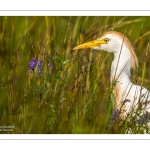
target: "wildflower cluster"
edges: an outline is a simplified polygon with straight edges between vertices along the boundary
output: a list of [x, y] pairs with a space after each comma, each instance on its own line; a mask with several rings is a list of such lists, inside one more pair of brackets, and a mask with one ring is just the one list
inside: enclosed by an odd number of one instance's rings
[[34, 70], [36, 62], [36, 59], [33, 57], [31, 61], [32, 62], [29, 62], [30, 69], [29, 72], [32, 72]]
[[42, 66], [42, 60], [40, 58], [38, 61], [38, 78], [40, 78]]
[[115, 123], [118, 118], [119, 114], [119, 109], [116, 109], [112, 112], [111, 123]]
[[137, 124], [143, 124], [147, 122], [149, 117], [148, 112], [146, 112], [141, 118], [137, 120]]
[[[29, 65], [30, 69], [29, 72], [32, 72], [34, 70], [36, 63], [36, 58], [34, 56], [31, 61], [30, 63], [29, 61]], [[39, 79], [41, 75], [42, 65], [43, 60], [41, 59], [39, 59], [38, 62], [37, 67], [38, 65], [38, 77]]]
[[[118, 118], [119, 114], [119, 109], [116, 109], [112, 112], [111, 121], [109, 122], [114, 123], [115, 123]], [[128, 102], [130, 102], [130, 100], [129, 99], [125, 99], [123, 102], [123, 106], [124, 105]]]

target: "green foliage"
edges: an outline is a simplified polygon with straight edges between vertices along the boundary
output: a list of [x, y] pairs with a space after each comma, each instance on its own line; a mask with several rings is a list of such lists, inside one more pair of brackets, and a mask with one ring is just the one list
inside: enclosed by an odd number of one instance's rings
[[[132, 73], [132, 81], [135, 83], [144, 85], [145, 87], [149, 85], [150, 82], [148, 78], [150, 76], [149, 45], [149, 35], [150, 17], [120, 17], [104, 17], [90, 17], [86, 16], [72, 17], [54, 17], [0, 17], [0, 65], [1, 69], [0, 74], [0, 126], [16, 126], [12, 131], [0, 131], [0, 133], [126, 133], [129, 126], [131, 128], [130, 133], [142, 133], [147, 129], [146, 124], [135, 127], [130, 120], [136, 117], [131, 116], [127, 118], [131, 118], [124, 121], [118, 121], [114, 124], [110, 124], [112, 110], [114, 105], [114, 99], [112, 96], [112, 87], [109, 82], [110, 74], [110, 66], [113, 58], [111, 54], [92, 50], [76, 51], [71, 50], [78, 44], [95, 39], [105, 31], [111, 30], [115, 30], [126, 34], [134, 45], [139, 61], [140, 66], [138, 70]], [[38, 69], [37, 62], [34, 70], [32, 72], [28, 72], [29, 68], [29, 63], [33, 57], [43, 60], [42, 64], [41, 77], [38, 79]]]

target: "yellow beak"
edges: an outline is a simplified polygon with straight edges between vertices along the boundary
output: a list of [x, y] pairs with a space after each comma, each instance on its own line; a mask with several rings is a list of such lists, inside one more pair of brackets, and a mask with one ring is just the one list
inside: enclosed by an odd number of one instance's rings
[[102, 44], [106, 44], [107, 43], [103, 40], [96, 40], [89, 42], [81, 44], [81, 45], [76, 46], [73, 50], [84, 49], [89, 48], [93, 48], [98, 46]]

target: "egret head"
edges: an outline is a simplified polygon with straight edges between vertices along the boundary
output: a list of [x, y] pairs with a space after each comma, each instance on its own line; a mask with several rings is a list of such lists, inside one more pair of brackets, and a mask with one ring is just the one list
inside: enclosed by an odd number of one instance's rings
[[134, 68], [139, 65], [138, 64], [137, 58], [135, 54], [134, 49], [131, 43], [125, 35], [119, 32], [114, 31], [110, 31], [108, 32], [107, 32], [103, 34], [95, 40], [90, 42], [84, 43], [75, 47], [74, 50], [76, 50], [90, 48], [98, 50], [102, 50], [112, 53], [120, 53], [121, 49], [125, 49], [130, 54], [131, 58], [131, 67]]

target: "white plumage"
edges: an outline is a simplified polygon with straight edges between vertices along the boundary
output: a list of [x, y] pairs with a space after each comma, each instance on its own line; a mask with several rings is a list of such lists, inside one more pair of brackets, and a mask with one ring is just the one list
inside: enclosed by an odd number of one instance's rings
[[103, 50], [114, 54], [114, 58], [111, 67], [111, 74], [110, 81], [116, 83], [114, 87], [114, 93], [116, 101], [116, 106], [119, 110], [121, 106], [121, 105], [125, 99], [126, 99], [130, 100], [124, 105], [126, 111], [121, 114], [121, 118], [125, 118], [127, 113], [129, 113], [132, 109], [136, 110], [140, 104], [142, 108], [143, 109], [150, 113], [150, 92], [145, 88], [138, 85], [135, 85], [131, 82], [130, 77], [130, 70], [131, 68], [135, 69], [138, 65], [138, 61], [136, 55], [132, 46], [130, 42], [127, 37], [123, 34], [115, 31], [111, 31], [105, 33], [96, 40], [82, 44], [74, 48], [74, 50], [89, 48], [95, 49], [98, 50]]

